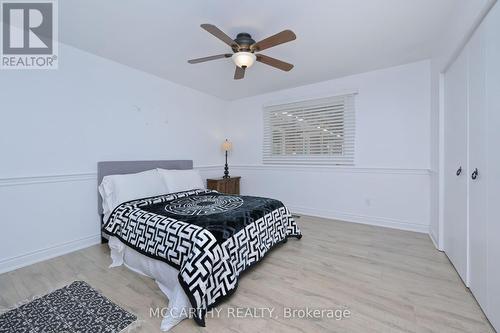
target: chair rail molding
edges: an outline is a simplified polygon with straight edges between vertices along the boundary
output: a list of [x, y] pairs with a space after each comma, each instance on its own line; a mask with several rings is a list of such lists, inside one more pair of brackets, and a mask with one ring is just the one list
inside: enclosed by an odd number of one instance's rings
[[[430, 175], [432, 171], [428, 169], [387, 168], [375, 167], [352, 167], [334, 166], [312, 165], [304, 165], [256, 164], [234, 164], [229, 167], [235, 170], [255, 170], [270, 171], [281, 170], [309, 172], [332, 172], [355, 173], [401, 174], [420, 175]], [[80, 172], [78, 173], [70, 173], [47, 175], [35, 175], [8, 177], [0, 178], [0, 187], [50, 183], [66, 182], [85, 181], [92, 181], [97, 179], [97, 172]], [[218, 165], [201, 165], [193, 167], [203, 173], [211, 173], [223, 170], [223, 164]]]
[[96, 180], [97, 176], [97, 173], [81, 172], [83, 173], [73, 173], [50, 175], [38, 175], [24, 176], [12, 177], [0, 178], [0, 187], [37, 184], [47, 183], [70, 182], [81, 181], [85, 181]]
[[[0, 187], [17, 186], [22, 185], [26, 185], [48, 183], [68, 182], [83, 181], [89, 181], [97, 179], [97, 172], [77, 172], [75, 173], [65, 173], [49, 175], [32, 175], [24, 176], [4, 177], [0, 178]], [[223, 164], [218, 165], [207, 165], [195, 166], [194, 169], [198, 169], [201, 172], [213, 172], [223, 170]]]
[[430, 169], [419, 169], [397, 168], [369, 167], [360, 167], [317, 165], [295, 165], [273, 164], [237, 164], [229, 166], [235, 169], [260, 170], [264, 170], [271, 171], [275, 170], [286, 171], [319, 172], [358, 173], [368, 173], [391, 174], [427, 175], [430, 175], [431, 171]]

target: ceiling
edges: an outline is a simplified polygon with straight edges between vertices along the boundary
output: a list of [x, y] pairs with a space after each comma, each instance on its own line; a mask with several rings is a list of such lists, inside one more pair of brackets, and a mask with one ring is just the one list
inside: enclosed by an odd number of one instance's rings
[[[60, 40], [65, 43], [106, 58], [227, 100], [231, 100], [363, 72], [430, 58], [457, 0], [283, 0], [261, 1], [226, 0], [181, 1], [173, 0], [67, 0], [59, 2]], [[230, 58], [193, 65], [187, 63], [188, 59], [229, 52], [228, 46], [200, 28], [201, 23], [212, 23], [234, 38], [238, 32], [248, 32], [257, 41], [287, 28], [296, 32], [297, 40], [266, 50], [261, 53], [295, 64], [294, 69], [287, 73], [259, 63], [247, 70], [245, 80], [233, 81], [234, 66]]]

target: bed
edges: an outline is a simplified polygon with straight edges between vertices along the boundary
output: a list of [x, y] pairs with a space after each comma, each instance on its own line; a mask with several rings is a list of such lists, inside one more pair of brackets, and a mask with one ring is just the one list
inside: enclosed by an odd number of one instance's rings
[[[135, 198], [118, 204], [103, 220], [102, 232], [108, 237], [113, 262], [111, 266], [125, 265], [134, 271], [154, 278], [169, 300], [169, 310], [162, 322], [161, 330], [168, 330], [186, 317], [191, 317], [201, 326], [205, 326], [205, 316], [206, 312], [234, 293], [241, 273], [258, 262], [274, 247], [285, 242], [291, 237], [300, 239], [303, 235], [288, 209], [278, 200], [256, 197], [227, 195], [203, 188], [188, 188], [163, 193], [158, 189], [153, 196]], [[108, 175], [129, 174], [159, 168], [170, 175], [178, 173], [164, 170], [192, 170], [192, 160], [173, 161], [99, 162], [98, 167], [98, 178], [99, 184]], [[98, 202], [100, 211], [103, 204], [101, 197]]]

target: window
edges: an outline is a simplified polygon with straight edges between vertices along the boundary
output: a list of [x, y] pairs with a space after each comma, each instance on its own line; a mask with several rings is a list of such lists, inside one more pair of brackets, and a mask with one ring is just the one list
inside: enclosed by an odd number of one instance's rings
[[354, 94], [333, 97], [287, 104], [268, 106], [264, 108], [264, 134], [263, 163], [268, 164], [305, 164], [354, 165], [354, 145], [355, 125]]

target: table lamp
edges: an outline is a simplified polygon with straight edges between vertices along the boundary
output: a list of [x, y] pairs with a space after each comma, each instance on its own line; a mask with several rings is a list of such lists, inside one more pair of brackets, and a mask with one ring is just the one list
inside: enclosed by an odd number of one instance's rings
[[228, 169], [228, 165], [227, 161], [228, 151], [230, 151], [232, 148], [232, 143], [226, 139], [222, 144], [222, 149], [225, 153], [225, 161], [224, 174], [223, 178], [230, 178]]

